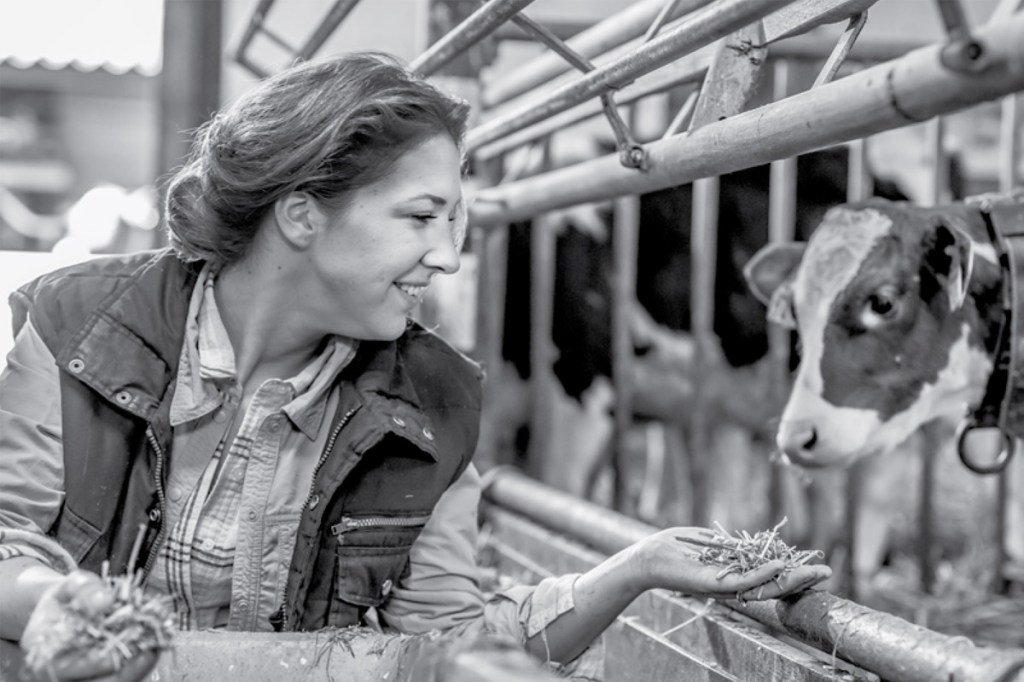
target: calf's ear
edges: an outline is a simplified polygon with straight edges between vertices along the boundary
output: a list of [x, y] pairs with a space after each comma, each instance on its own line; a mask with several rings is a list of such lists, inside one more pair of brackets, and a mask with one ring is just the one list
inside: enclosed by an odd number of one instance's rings
[[958, 223], [958, 219], [952, 215], [943, 215], [936, 224], [934, 232], [928, 240], [925, 257], [930, 268], [944, 286], [951, 312], [960, 309], [966, 299], [973, 267], [974, 250], [972, 240]]
[[768, 320], [789, 328], [796, 328], [796, 323], [792, 311], [792, 281], [803, 255], [806, 246], [804, 242], [770, 243], [758, 251], [743, 268], [743, 273], [747, 283], [754, 296], [768, 307]]

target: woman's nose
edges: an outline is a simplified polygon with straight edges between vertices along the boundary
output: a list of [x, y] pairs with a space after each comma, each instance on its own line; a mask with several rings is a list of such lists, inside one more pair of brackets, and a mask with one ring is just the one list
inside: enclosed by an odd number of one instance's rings
[[423, 259], [424, 265], [448, 274], [454, 274], [460, 268], [460, 255], [455, 245], [452, 233], [452, 224], [446, 221], [438, 224], [435, 229], [430, 230], [430, 242], [428, 250]]

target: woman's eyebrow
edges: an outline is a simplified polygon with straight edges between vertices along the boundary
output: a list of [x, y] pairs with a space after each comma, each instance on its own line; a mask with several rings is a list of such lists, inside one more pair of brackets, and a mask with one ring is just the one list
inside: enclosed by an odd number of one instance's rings
[[448, 203], [446, 199], [429, 193], [423, 193], [407, 199], [401, 203], [410, 203], [417, 200], [426, 199], [430, 201], [437, 206], [443, 206]]

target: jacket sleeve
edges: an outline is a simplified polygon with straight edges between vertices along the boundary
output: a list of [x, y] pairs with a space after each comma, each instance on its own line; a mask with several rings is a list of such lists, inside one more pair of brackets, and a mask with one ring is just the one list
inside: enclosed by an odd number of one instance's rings
[[[481, 492], [480, 476], [472, 463], [442, 497], [435, 508], [433, 514], [410, 553], [410, 573], [381, 609], [382, 620], [388, 625], [406, 633], [420, 633], [432, 630], [446, 630], [457, 636], [499, 635], [521, 643], [543, 631], [560, 616], [574, 608], [573, 585], [579, 574], [546, 577], [536, 585], [513, 585], [486, 598], [481, 587], [481, 570], [477, 563], [478, 514]], [[596, 677], [603, 666], [603, 646], [597, 645], [590, 648], [563, 671], [569, 674]]]
[[29, 319], [19, 330], [0, 377], [0, 560], [17, 556], [33, 556], [61, 571], [68, 570], [69, 555], [45, 533], [57, 518], [64, 499], [64, 482], [59, 374], [54, 358]]

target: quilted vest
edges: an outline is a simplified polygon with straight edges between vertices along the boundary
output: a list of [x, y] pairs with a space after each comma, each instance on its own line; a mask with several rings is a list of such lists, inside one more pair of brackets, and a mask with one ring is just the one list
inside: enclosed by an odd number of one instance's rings
[[[170, 250], [101, 258], [50, 273], [23, 286], [10, 297], [16, 331], [29, 317], [55, 358], [60, 371], [66, 499], [50, 532], [85, 569], [98, 571], [105, 559], [114, 573], [124, 572], [140, 526], [147, 528], [141, 553], [149, 569], [164, 533], [164, 482], [173, 454], [169, 412], [190, 297], [201, 264], [184, 264]], [[395, 342], [361, 342], [356, 356], [341, 374], [341, 401], [330, 423], [331, 435], [320, 458], [303, 514], [279, 612], [272, 619], [276, 630], [305, 630], [358, 624], [368, 608], [381, 605], [408, 570], [408, 553], [441, 495], [469, 464], [478, 436], [481, 373], [478, 368], [435, 335], [412, 323]]]

